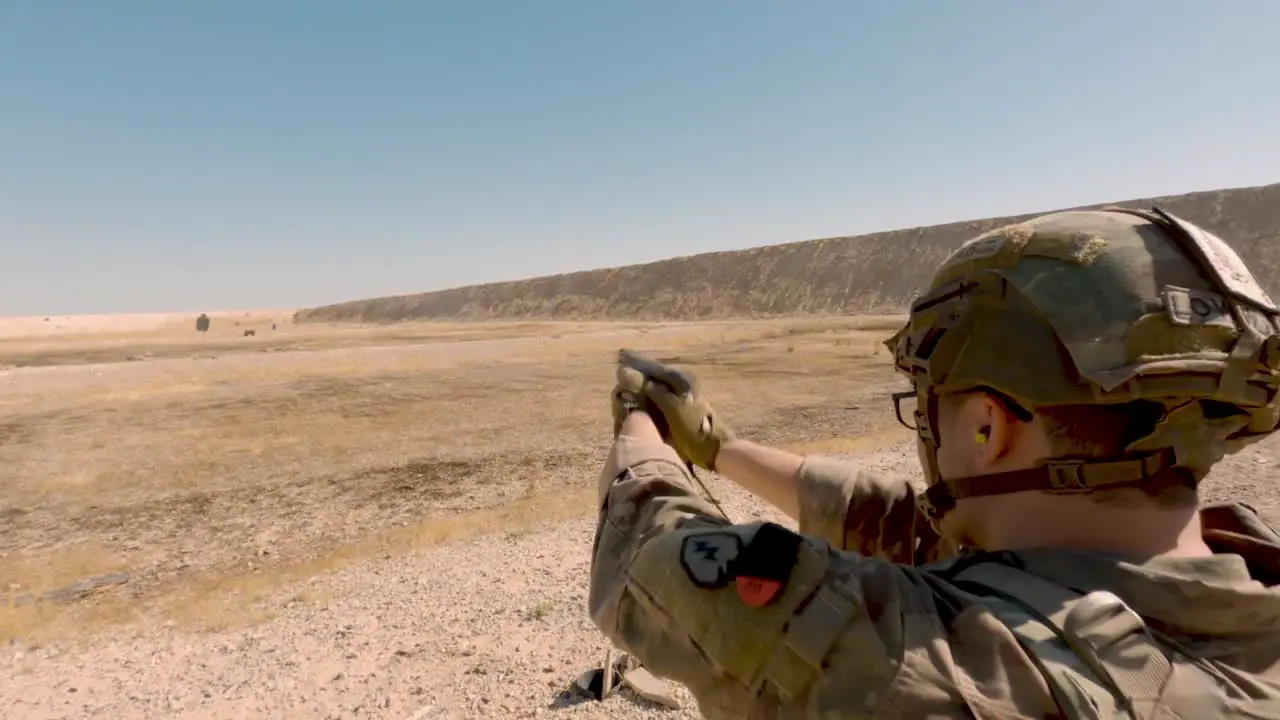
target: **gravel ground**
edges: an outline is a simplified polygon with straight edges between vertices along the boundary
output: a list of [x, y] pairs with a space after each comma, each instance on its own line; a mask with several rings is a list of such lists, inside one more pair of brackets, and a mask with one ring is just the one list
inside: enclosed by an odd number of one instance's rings
[[[673, 689], [684, 704], [681, 710], [665, 709], [624, 692], [598, 704], [569, 690], [575, 676], [601, 663], [607, 645], [584, 613], [593, 519], [581, 518], [513, 536], [502, 533], [406, 556], [380, 558], [312, 581], [274, 597], [275, 618], [247, 629], [217, 633], [191, 633], [158, 626], [102, 640], [89, 647], [47, 646], [32, 649], [13, 646], [0, 652], [0, 717], [36, 720], [94, 717], [131, 718], [616, 718], [698, 718], [695, 705], [682, 687]], [[1227, 461], [1209, 484], [1210, 499], [1246, 498], [1275, 520], [1277, 507], [1269, 491], [1279, 478], [1270, 440]], [[719, 479], [711, 485], [735, 520], [780, 517]], [[910, 446], [900, 445], [856, 457], [867, 466], [889, 471], [917, 474]]]
[[[78, 648], [53, 645], [31, 649], [13, 646], [0, 653], [0, 717], [39, 720], [58, 718], [460, 718], [699, 718], [684, 688], [672, 688], [685, 705], [677, 712], [624, 693], [600, 703], [585, 699], [569, 688], [577, 675], [601, 664], [608, 645], [586, 616], [587, 576], [595, 520], [582, 518], [517, 535], [501, 533], [408, 556], [384, 557], [312, 581], [273, 598], [274, 619], [247, 629], [218, 633], [192, 633], [156, 627]], [[713, 489], [734, 518], [780, 517], [723, 481], [712, 480]], [[323, 601], [298, 600], [300, 594]]]

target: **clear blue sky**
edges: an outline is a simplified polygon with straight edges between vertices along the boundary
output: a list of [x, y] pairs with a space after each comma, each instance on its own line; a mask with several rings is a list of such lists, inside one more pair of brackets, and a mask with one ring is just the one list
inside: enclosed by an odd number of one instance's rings
[[293, 307], [652, 260], [665, 257], [1153, 195], [1280, 182], [1280, 1], [846, 0], [665, 0], [139, 1], [6, 0], [0, 4], [0, 315]]

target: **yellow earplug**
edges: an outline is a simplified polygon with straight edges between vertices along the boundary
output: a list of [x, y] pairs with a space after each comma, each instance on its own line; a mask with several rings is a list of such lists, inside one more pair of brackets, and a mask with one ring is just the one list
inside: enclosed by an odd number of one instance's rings
[[987, 435], [983, 433], [979, 432], [975, 434], [975, 441], [980, 444], [986, 443], [988, 439]]

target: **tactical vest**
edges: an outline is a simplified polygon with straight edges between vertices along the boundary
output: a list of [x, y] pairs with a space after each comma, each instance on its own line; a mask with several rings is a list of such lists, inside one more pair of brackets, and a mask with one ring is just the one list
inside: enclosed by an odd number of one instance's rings
[[1181, 642], [1148, 626], [1141, 617], [1116, 595], [1103, 591], [1081, 594], [1003, 562], [1000, 554], [985, 554], [939, 572], [961, 590], [978, 597], [1013, 633], [1040, 669], [1065, 717], [1071, 720], [1109, 720], [1125, 718], [1136, 720], [1208, 720], [1212, 718], [1280, 718], [1280, 684], [1198, 656]]

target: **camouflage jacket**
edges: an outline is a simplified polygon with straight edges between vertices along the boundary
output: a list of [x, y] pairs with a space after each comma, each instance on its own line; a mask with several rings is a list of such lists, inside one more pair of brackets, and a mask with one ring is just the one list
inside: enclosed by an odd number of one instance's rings
[[[639, 658], [653, 672], [687, 685], [707, 718], [814, 718], [1279, 717], [1280, 662], [1280, 537], [1243, 505], [1204, 508], [1205, 536], [1216, 556], [1131, 562], [1090, 552], [1040, 549], [1014, 553], [953, 556], [916, 514], [914, 494], [906, 482], [882, 479], [829, 459], [807, 458], [801, 472], [800, 535], [768, 523], [729, 525], [697, 494], [680, 460], [668, 446], [623, 437], [615, 444], [600, 478], [600, 514], [592, 561], [589, 609], [593, 621], [615, 644]], [[991, 592], [1010, 577], [1019, 581], [1013, 593]], [[1076, 609], [1064, 619], [1054, 607]]]

